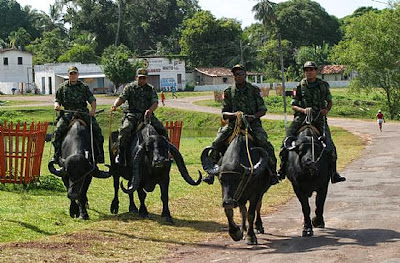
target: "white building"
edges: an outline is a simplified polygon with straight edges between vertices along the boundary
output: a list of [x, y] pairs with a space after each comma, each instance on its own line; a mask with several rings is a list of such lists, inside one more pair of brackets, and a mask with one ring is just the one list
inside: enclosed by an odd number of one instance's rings
[[93, 93], [105, 93], [113, 91], [113, 83], [108, 79], [105, 76], [100, 65], [92, 64], [85, 64], [70, 62], [66, 63], [61, 63], [51, 64], [37, 65], [34, 67], [35, 73], [35, 82], [37, 87], [42, 94], [54, 94], [59, 85], [68, 79], [68, 68], [72, 66], [76, 66], [79, 71], [79, 79], [87, 84]]
[[163, 89], [164, 90], [171, 90], [174, 86], [176, 90], [185, 90], [186, 85], [185, 62], [182, 57], [177, 56], [172, 58], [157, 56], [148, 56], [144, 57], [138, 57], [144, 60], [145, 67], [147, 67], [149, 78], [149, 83], [153, 85], [157, 90]]
[[6, 94], [11, 94], [15, 92], [20, 93], [30, 92], [33, 88], [32, 59], [32, 54], [29, 52], [17, 49], [10, 48], [8, 49], [0, 49], [0, 91]]

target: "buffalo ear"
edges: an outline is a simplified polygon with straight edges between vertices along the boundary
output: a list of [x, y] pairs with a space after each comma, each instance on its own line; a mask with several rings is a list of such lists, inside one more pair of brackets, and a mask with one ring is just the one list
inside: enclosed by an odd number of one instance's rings
[[296, 148], [296, 142], [297, 138], [294, 136], [289, 136], [285, 138], [283, 145], [286, 150], [290, 151]]

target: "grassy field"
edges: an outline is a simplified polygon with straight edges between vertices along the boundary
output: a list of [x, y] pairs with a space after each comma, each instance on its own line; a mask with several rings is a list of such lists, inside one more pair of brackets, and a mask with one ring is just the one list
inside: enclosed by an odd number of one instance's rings
[[[346, 88], [332, 88], [331, 91], [333, 98], [333, 102], [334, 106], [329, 114], [330, 117], [339, 117], [363, 119], [374, 119], [379, 109], [381, 109], [384, 113], [386, 110], [384, 104], [385, 98], [377, 91], [368, 93], [360, 92], [352, 92]], [[269, 96], [264, 99], [268, 109], [268, 113], [273, 114], [283, 114], [283, 101], [282, 96], [277, 96], [274, 91], [271, 91]], [[213, 100], [206, 100], [197, 102], [200, 105], [214, 107], [220, 107], [220, 103], [216, 102]], [[288, 114], [293, 113], [290, 107], [291, 97], [287, 97], [287, 110]]]
[[[113, 196], [112, 179], [93, 179], [88, 193], [90, 221], [83, 221], [69, 218], [69, 201], [60, 179], [50, 175], [47, 169], [47, 162], [52, 153], [50, 143], [46, 143], [40, 181], [27, 187], [8, 185], [0, 185], [0, 221], [0, 254], [3, 261], [41, 261], [47, 258], [54, 261], [66, 259], [79, 262], [89, 261], [98, 262], [159, 262], [173, 246], [183, 244], [194, 244], [222, 235], [228, 237], [226, 229], [227, 224], [221, 204], [220, 188], [218, 182], [211, 186], [204, 184], [194, 187], [185, 183], [174, 164], [171, 173], [170, 196], [170, 205], [171, 213], [175, 221], [174, 225], [166, 224], [160, 216], [162, 205], [158, 188], [153, 192], [148, 194], [147, 205], [150, 215], [150, 220], [141, 219], [136, 215], [128, 213], [128, 198], [124, 193], [120, 193], [120, 211], [118, 215], [110, 214], [109, 209]], [[196, 178], [201, 167], [200, 162], [200, 153], [204, 147], [210, 145], [216, 133], [219, 123], [219, 115], [185, 111], [160, 107], [156, 112], [161, 121], [183, 119], [185, 129], [198, 130], [202, 129], [210, 131], [206, 136], [183, 136], [180, 149], [192, 178]], [[341, 129], [333, 128], [332, 132], [339, 152], [339, 167], [343, 167], [360, 155], [364, 146], [360, 138]], [[25, 106], [24, 110], [5, 110], [0, 112], [0, 120], [39, 121], [54, 121], [54, 114], [51, 107], [43, 107], [39, 109]], [[287, 179], [269, 190], [263, 200], [263, 214], [274, 211], [276, 207], [288, 201], [293, 195], [291, 187]], [[277, 153], [284, 133], [283, 122], [263, 120], [263, 124]], [[103, 113], [97, 117], [107, 139], [110, 122], [110, 115]], [[113, 119], [111, 127], [114, 131], [119, 125], [120, 111]], [[106, 142], [104, 148], [108, 157], [108, 146]], [[100, 106], [105, 109], [110, 106]], [[79, 253], [75, 252], [79, 247]]]

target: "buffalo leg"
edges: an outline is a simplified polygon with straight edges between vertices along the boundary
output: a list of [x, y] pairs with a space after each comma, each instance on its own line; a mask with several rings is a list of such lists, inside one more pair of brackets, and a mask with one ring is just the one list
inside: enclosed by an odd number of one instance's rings
[[302, 207], [303, 217], [304, 218], [302, 235], [303, 237], [312, 236], [313, 236], [313, 232], [310, 215], [311, 210], [309, 205], [309, 201], [307, 196], [303, 194], [299, 191], [295, 189], [295, 192], [300, 202]]
[[262, 197], [261, 197], [257, 204], [256, 211], [256, 216], [255, 227], [257, 231], [257, 233], [264, 234], [264, 229], [261, 217], [261, 211], [262, 201]]
[[241, 224], [242, 222], [241, 228], [243, 232], [246, 232], [247, 230], [247, 225], [246, 227], [247, 219], [247, 210], [246, 205], [244, 205], [244, 204], [239, 206], [241, 214], [242, 220]]
[[[69, 209], [70, 217], [74, 218], [78, 218], [80, 214], [79, 209], [79, 207], [75, 200], [70, 199], [70, 205]], [[69, 180], [67, 176], [62, 176], [62, 180], [68, 192], [69, 184]]]
[[147, 195], [143, 188], [139, 188], [137, 192], [138, 192], [138, 194], [140, 202], [139, 215], [144, 218], [148, 218], [149, 217], [147, 209], [145, 205], [145, 199]]
[[113, 175], [113, 179], [114, 193], [114, 199], [112, 201], [110, 208], [110, 212], [113, 214], [117, 214], [119, 210], [119, 200], [118, 196], [119, 186], [119, 179], [120, 177], [116, 175]]
[[250, 203], [248, 211], [248, 229], [247, 233], [246, 242], [248, 245], [257, 245], [257, 240], [256, 236], [254, 232], [254, 226], [255, 214], [258, 203], [258, 199], [257, 201], [250, 201]]
[[134, 193], [130, 193], [128, 194], [129, 196], [129, 212], [133, 213], [137, 213], [138, 212], [138, 208], [136, 206], [134, 202]]
[[231, 208], [225, 208], [225, 213], [227, 217], [229, 226], [229, 234], [234, 241], [238, 241], [242, 239], [243, 237], [243, 233], [239, 227], [238, 227], [234, 221], [233, 216], [233, 209]]
[[160, 184], [161, 200], [163, 204], [163, 208], [161, 216], [166, 218], [166, 221], [170, 223], [174, 223], [172, 217], [170, 213], [169, 206], [169, 197], [168, 193], [169, 187], [169, 179], [168, 182], [165, 182]]
[[79, 214], [79, 219], [88, 220], [89, 218], [89, 216], [87, 210], [87, 205], [88, 201], [87, 196], [87, 192], [92, 179], [92, 177], [91, 176], [87, 176], [81, 190], [81, 193], [78, 200], [80, 215]]
[[316, 208], [315, 212], [316, 216], [312, 219], [312, 223], [314, 227], [320, 228], [324, 228], [325, 226], [323, 215], [324, 207], [325, 202], [327, 194], [327, 189], [323, 189], [323, 190], [318, 191], [316, 197]]

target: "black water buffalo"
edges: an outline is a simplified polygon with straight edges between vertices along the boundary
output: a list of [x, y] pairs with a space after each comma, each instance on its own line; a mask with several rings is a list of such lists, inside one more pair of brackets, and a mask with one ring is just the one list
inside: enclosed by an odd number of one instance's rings
[[[271, 172], [268, 167], [267, 152], [263, 149], [258, 147], [254, 148], [251, 140], [247, 146], [246, 139], [244, 135], [239, 134], [232, 140], [218, 165], [213, 165], [209, 156], [212, 147], [206, 147], [201, 154], [201, 160], [203, 168], [209, 175], [214, 175], [218, 176], [222, 189], [223, 202], [222, 202], [229, 225], [229, 234], [233, 240], [238, 241], [243, 238], [243, 231], [247, 231], [246, 243], [252, 245], [257, 244], [257, 240], [254, 230], [254, 223], [257, 209], [256, 229], [262, 233], [264, 232], [260, 215], [260, 210], [262, 198], [264, 194], [271, 185], [270, 182]], [[242, 219], [241, 230], [235, 223], [233, 217], [233, 208], [239, 206], [241, 211]], [[247, 211], [246, 205], [249, 200], [249, 207]], [[246, 217], [248, 221], [248, 230], [246, 226]], [[251, 156], [251, 163], [249, 156]]]
[[[124, 192], [128, 194], [130, 199], [129, 206], [129, 212], [138, 212], [141, 217], [148, 217], [148, 212], [145, 204], [146, 192], [152, 192], [157, 184], [160, 186], [163, 208], [161, 216], [166, 218], [167, 222], [173, 223], [168, 204], [169, 201], [168, 190], [169, 189], [171, 162], [168, 154], [172, 155], [181, 174], [185, 181], [191, 185], [199, 185], [201, 181], [201, 175], [196, 182], [189, 175], [182, 156], [176, 147], [168, 141], [166, 137], [158, 135], [154, 127], [149, 124], [145, 124], [143, 128], [138, 132], [134, 134], [129, 151], [127, 154], [128, 165], [124, 166], [115, 164], [115, 155], [113, 150], [113, 146], [116, 141], [118, 133], [114, 132], [110, 137], [110, 152], [111, 164], [110, 172], [114, 178], [114, 198], [111, 204], [111, 213], [118, 213], [119, 205], [118, 193], [119, 185], [119, 178], [122, 177], [128, 180], [128, 189], [125, 189], [121, 180], [121, 187]], [[140, 208], [138, 210], [134, 202], [133, 193], [136, 189], [140, 200]]]
[[110, 176], [107, 172], [99, 171], [95, 163], [95, 159], [92, 153], [94, 152], [91, 143], [90, 127], [81, 119], [76, 115], [71, 122], [69, 131], [63, 140], [61, 151], [61, 158], [60, 169], [56, 169], [54, 166], [54, 161], [50, 161], [48, 165], [49, 171], [54, 174], [61, 177], [65, 186], [67, 189], [67, 197], [71, 200], [70, 209], [70, 216], [86, 220], [90, 218], [87, 212], [87, 192], [92, 179], [92, 176], [104, 178]]
[[[291, 182], [297, 197], [301, 204], [304, 218], [304, 223], [302, 236], [313, 236], [313, 227], [325, 228], [323, 215], [324, 205], [327, 194], [330, 176], [330, 172], [325, 142], [323, 137], [318, 137], [316, 130], [310, 124], [301, 129], [297, 137], [291, 136], [286, 138], [284, 142], [284, 146], [289, 152], [287, 166], [287, 177]], [[309, 199], [314, 191], [316, 192], [316, 208], [315, 212], [316, 216], [311, 221]]]

